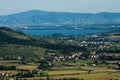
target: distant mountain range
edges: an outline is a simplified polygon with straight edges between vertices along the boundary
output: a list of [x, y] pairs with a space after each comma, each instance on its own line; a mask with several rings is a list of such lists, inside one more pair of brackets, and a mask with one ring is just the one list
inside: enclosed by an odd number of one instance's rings
[[59, 24], [63, 23], [64, 25], [64, 23], [67, 24], [77, 23], [81, 24], [85, 23], [84, 24], [102, 23], [120, 23], [120, 13], [113, 13], [103, 12], [94, 14], [92, 13], [76, 13], [60, 12], [50, 12], [46, 11], [34, 10], [29, 10], [31, 11], [22, 12], [17, 14], [13, 14], [4, 16], [0, 16], [0, 25], [11, 25], [15, 24], [13, 25], [24, 24], [30, 24], [28, 25], [33, 24], [56, 24], [60, 23]]

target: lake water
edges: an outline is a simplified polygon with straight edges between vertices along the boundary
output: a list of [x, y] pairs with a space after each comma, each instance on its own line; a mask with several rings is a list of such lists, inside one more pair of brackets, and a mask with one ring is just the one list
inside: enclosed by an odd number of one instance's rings
[[105, 32], [102, 30], [21, 30], [23, 33], [31, 35], [39, 36], [43, 36], [43, 35], [47, 36], [48, 35], [57, 34], [70, 35], [75, 35], [73, 34], [77, 35], [82, 34], [87, 34], [94, 33]]

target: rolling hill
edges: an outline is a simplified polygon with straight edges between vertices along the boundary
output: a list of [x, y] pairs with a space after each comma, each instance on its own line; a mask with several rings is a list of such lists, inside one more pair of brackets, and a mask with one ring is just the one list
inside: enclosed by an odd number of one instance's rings
[[84, 50], [83, 48], [79, 47], [64, 41], [65, 42], [58, 40], [50, 39], [46, 38], [38, 37], [26, 35], [22, 33], [15, 31], [12, 30], [8, 28], [4, 27], [0, 27], [0, 58], [8, 59], [12, 59], [15, 58], [16, 60], [16, 57], [21, 56], [28, 60], [37, 59], [41, 57], [45, 56], [46, 50], [47, 52], [51, 52], [51, 51], [56, 53], [56, 55], [64, 54], [68, 54], [74, 51], [79, 50]]
[[32, 25], [44, 24], [42, 23], [47, 24], [56, 24], [61, 23], [59, 24], [64, 23], [62, 24], [67, 23], [83, 23], [87, 24], [98, 23], [120, 23], [120, 13], [110, 13], [106, 12], [96, 13], [95, 14], [91, 13], [76, 13], [60, 12], [50, 12], [46, 11], [34, 10], [29, 10], [31, 11], [27, 11], [15, 14], [8, 15], [4, 16], [0, 16], [0, 25], [12, 25], [25, 24], [29, 25], [34, 24]]

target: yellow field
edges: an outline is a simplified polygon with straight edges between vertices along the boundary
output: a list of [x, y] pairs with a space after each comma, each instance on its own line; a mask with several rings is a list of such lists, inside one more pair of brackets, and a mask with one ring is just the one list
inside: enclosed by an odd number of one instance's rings
[[52, 75], [65, 74], [78, 74], [87, 73], [87, 71], [74, 70], [61, 70], [59, 71], [48, 71], [46, 72], [50, 75]]
[[0, 70], [0, 74], [4, 73], [5, 74], [6, 73], [11, 74], [15, 74], [19, 73], [19, 71], [13, 70]]
[[110, 36], [107, 38], [114, 39], [120, 39], [120, 36]]
[[[72, 78], [76, 78], [86, 80], [120, 80], [120, 72], [116, 72], [118, 73], [105, 73], [91, 74], [82, 74], [76, 75], [72, 75], [62, 76], [64, 75], [60, 76], [54, 76], [48, 78], [55, 80], [59, 80], [65, 78], [69, 79]], [[34, 78], [20, 78], [17, 80], [37, 80], [38, 79], [47, 80], [47, 77], [36, 77]]]
[[41, 80], [46, 80], [46, 77], [42, 77], [38, 78], [20, 78], [17, 80], [40, 80], [43, 79]]
[[87, 80], [105, 80], [116, 79], [120, 79], [120, 72], [118, 73], [112, 73], [110, 74], [106, 73], [92, 74], [87, 74], [77, 75], [63, 76], [57, 76], [51, 77], [55, 79], [69, 78], [77, 78]]
[[19, 69], [26, 69], [33, 70], [37, 68], [37, 66], [33, 65], [20, 65], [16, 67]]
[[20, 62], [19, 60], [0, 60], [0, 63], [9, 63]]

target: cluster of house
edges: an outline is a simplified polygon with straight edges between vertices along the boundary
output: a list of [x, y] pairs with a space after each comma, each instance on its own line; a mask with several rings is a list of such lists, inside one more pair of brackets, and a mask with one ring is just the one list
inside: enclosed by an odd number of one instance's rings
[[73, 40], [69, 40], [67, 41], [72, 42], [78, 44], [80, 46], [88, 46], [88, 44], [96, 45], [107, 44], [111, 42], [103, 41], [77, 41]]
[[91, 51], [89, 57], [90, 58], [95, 59], [99, 58], [99, 55], [95, 53], [97, 52], [95, 51]]
[[80, 43], [86, 44], [90, 43], [91, 44], [106, 44], [110, 42], [102, 41], [84, 41]]
[[15, 74], [9, 73], [0, 73], [0, 76], [11, 77], [15, 76]]
[[[54, 58], [53, 59], [53, 63], [56, 63], [61, 61], [70, 60], [75, 60], [84, 59], [84, 56], [81, 55], [84, 53], [80, 52], [74, 52], [68, 55], [60, 56], [56, 56], [55, 53], [48, 53], [49, 56], [53, 56]], [[99, 58], [99, 54], [98, 56], [95, 51], [92, 52], [91, 50], [89, 57], [87, 58], [93, 58], [94, 59]]]
[[55, 55], [53, 62], [56, 63], [60, 61], [70, 60], [73, 59], [78, 60], [80, 56], [82, 53], [76, 53], [74, 55], [74, 53], [69, 55], [56, 57]]

